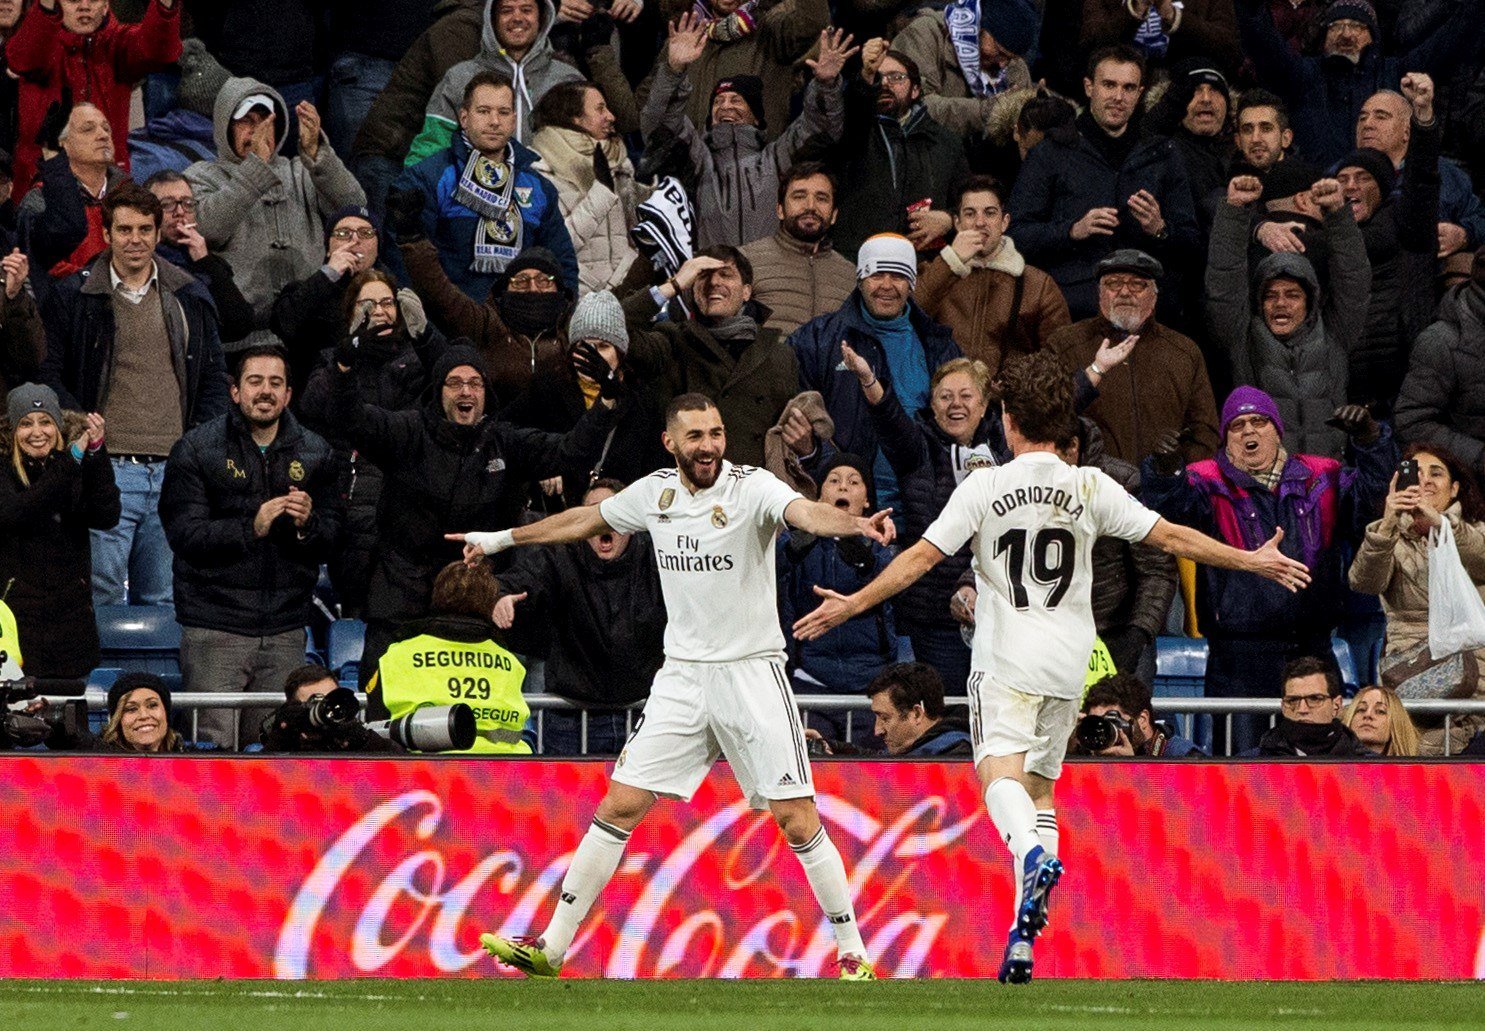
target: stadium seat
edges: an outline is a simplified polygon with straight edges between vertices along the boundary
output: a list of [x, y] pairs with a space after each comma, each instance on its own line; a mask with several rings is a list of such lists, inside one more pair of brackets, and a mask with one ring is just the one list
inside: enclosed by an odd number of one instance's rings
[[101, 650], [101, 666], [118, 668], [123, 671], [142, 671], [178, 675], [180, 671], [179, 654], [181, 634], [172, 606], [132, 606], [98, 606], [96, 614]]
[[[1167, 636], [1161, 636], [1156, 639], [1157, 671], [1154, 686], [1154, 697], [1203, 697], [1208, 647], [1206, 639]], [[1212, 731], [1212, 719], [1209, 715], [1173, 714], [1160, 713], [1157, 704], [1157, 714], [1163, 719], [1172, 719], [1180, 732], [1210, 751]]]
[[357, 685], [360, 659], [364, 645], [365, 625], [360, 619], [339, 619], [330, 624], [328, 632], [328, 668], [336, 674], [341, 684], [353, 688]]
[[1343, 685], [1343, 693], [1348, 697], [1353, 696], [1358, 688], [1359, 684], [1356, 667], [1349, 643], [1342, 638], [1336, 637], [1332, 639], [1332, 650], [1340, 672]]

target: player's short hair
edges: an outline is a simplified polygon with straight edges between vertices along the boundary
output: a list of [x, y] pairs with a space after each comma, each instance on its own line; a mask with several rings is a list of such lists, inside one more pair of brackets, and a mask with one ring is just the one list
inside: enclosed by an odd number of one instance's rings
[[1289, 662], [1284, 668], [1280, 685], [1287, 685], [1290, 681], [1320, 674], [1325, 677], [1328, 695], [1333, 698], [1338, 697], [1342, 694], [1342, 686], [1338, 668], [1333, 659], [1329, 660], [1318, 656], [1302, 656]]
[[287, 677], [284, 684], [285, 696], [287, 700], [293, 700], [295, 693], [302, 687], [325, 680], [336, 681], [334, 675], [328, 668], [316, 663], [307, 663], [292, 671]]
[[467, 82], [462, 95], [460, 105], [460, 110], [468, 110], [471, 106], [475, 92], [481, 87], [488, 87], [510, 89], [514, 97], [514, 85], [510, 78], [497, 72], [485, 70], [477, 73]]
[[460, 560], [448, 564], [440, 571], [434, 583], [429, 611], [434, 614], [465, 615], [488, 619], [499, 596], [499, 585], [487, 562], [471, 567], [466, 565]]
[[976, 192], [988, 192], [995, 196], [1003, 215], [1008, 209], [1009, 191], [1001, 181], [991, 176], [976, 174], [957, 181], [951, 192], [952, 202], [949, 210], [951, 214], [957, 216], [965, 195]]
[[945, 378], [956, 373], [967, 373], [985, 398], [989, 399], [993, 375], [988, 365], [979, 359], [960, 357], [944, 363], [934, 371], [930, 384], [930, 396]]
[[1021, 434], [1032, 443], [1052, 444], [1063, 449], [1075, 438], [1077, 429], [1073, 403], [1072, 377], [1061, 361], [1049, 350], [1012, 355], [1005, 362], [995, 383], [1004, 411], [1013, 417]]
[[824, 177], [830, 184], [833, 204], [840, 191], [838, 178], [828, 165], [820, 161], [803, 161], [793, 164], [780, 182], [778, 192], [778, 203], [781, 207], [789, 189], [795, 182], [817, 176]]
[[1142, 711], [1149, 711], [1152, 723], [1156, 718], [1152, 703], [1152, 688], [1138, 677], [1128, 673], [1117, 673], [1105, 677], [1089, 687], [1082, 705], [1082, 713], [1088, 713], [1095, 707], [1114, 706], [1131, 717], [1137, 718]]
[[665, 411], [664, 420], [665, 427], [669, 429], [674, 423], [681, 412], [696, 411], [704, 411], [717, 408], [716, 404], [704, 394], [692, 392], [679, 395], [672, 399]]
[[1281, 131], [1290, 129], [1289, 111], [1285, 103], [1278, 95], [1260, 88], [1252, 88], [1241, 92], [1236, 108], [1236, 115], [1239, 119], [1246, 110], [1262, 107], [1274, 109], [1276, 121]]
[[915, 705], [922, 704], [926, 716], [935, 720], [941, 719], [945, 711], [943, 682], [938, 672], [931, 666], [922, 662], [889, 664], [870, 683], [865, 692], [868, 699], [886, 691], [893, 707], [900, 713], [908, 711]]

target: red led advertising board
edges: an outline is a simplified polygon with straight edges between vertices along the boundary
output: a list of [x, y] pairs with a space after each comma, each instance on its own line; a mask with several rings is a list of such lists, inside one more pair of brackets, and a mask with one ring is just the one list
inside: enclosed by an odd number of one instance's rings
[[[478, 933], [537, 931], [604, 788], [603, 763], [524, 760], [360, 760], [0, 756], [0, 976], [138, 978], [496, 976], [477, 942]], [[1466, 978], [1485, 976], [1485, 767], [1465, 764], [1083, 764], [1069, 764], [1057, 790], [1062, 853], [1069, 871], [1054, 895], [1051, 926], [1037, 945], [1037, 977], [1364, 978]], [[567, 957], [566, 975], [590, 977], [809, 977], [833, 974], [834, 943], [796, 863], [767, 815], [748, 811], [725, 765], [718, 766], [689, 805], [662, 801], [633, 837], [617, 874]], [[860, 927], [883, 976], [994, 976], [1010, 917], [1010, 862], [985, 813], [969, 763], [843, 762], [815, 765], [822, 816], [851, 873]]]

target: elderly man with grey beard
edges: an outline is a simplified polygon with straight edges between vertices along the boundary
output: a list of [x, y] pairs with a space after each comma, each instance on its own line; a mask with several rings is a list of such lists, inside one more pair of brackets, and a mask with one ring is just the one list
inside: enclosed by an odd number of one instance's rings
[[[1096, 268], [1099, 314], [1054, 332], [1046, 344], [1072, 371], [1082, 369], [1098, 394], [1082, 414], [1094, 420], [1102, 431], [1109, 456], [1137, 463], [1154, 451], [1163, 434], [1173, 431], [1181, 436], [1181, 455], [1189, 462], [1211, 457], [1218, 443], [1217, 413], [1207, 367], [1198, 346], [1189, 338], [1159, 323], [1154, 317], [1158, 295], [1157, 281], [1164, 274], [1160, 263], [1145, 252], [1129, 248], [1113, 251]], [[1129, 357], [1115, 369], [1103, 369], [1096, 360], [1099, 349], [1132, 335], [1137, 338]]]

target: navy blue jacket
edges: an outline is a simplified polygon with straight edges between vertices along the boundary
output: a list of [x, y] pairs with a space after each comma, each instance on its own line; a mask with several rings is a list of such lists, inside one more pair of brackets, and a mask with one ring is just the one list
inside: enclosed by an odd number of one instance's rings
[[[115, 329], [109, 272], [110, 255], [106, 252], [84, 270], [57, 283], [42, 308], [48, 336], [48, 349], [41, 379], [56, 391], [63, 407], [88, 412], [103, 411], [114, 362]], [[182, 425], [188, 430], [227, 412], [230, 402], [227, 377], [215, 306], [203, 282], [164, 260], [157, 260], [158, 284], [161, 293], [176, 303], [164, 306], [175, 373], [181, 388]]]
[[846, 694], [860, 693], [885, 665], [896, 660], [898, 641], [890, 602], [854, 617], [815, 641], [797, 641], [793, 636], [793, 621], [818, 607], [820, 598], [812, 592], [816, 585], [846, 594], [854, 593], [875, 578], [894, 556], [893, 550], [862, 537], [847, 542], [814, 537], [792, 528], [778, 537], [776, 564], [780, 621], [789, 647], [791, 665], [824, 685], [822, 691]]
[[[186, 433], [171, 450], [161, 490], [160, 517], [173, 553], [174, 591], [177, 619], [181, 624], [247, 636], [266, 636], [306, 627], [321, 563], [328, 557], [339, 533], [342, 516], [337, 488], [337, 470], [328, 441], [301, 426], [290, 412], [283, 412], [275, 440], [261, 452], [241, 412], [235, 409]], [[301, 531], [286, 514], [277, 517], [265, 538], [255, 537], [253, 522], [263, 502], [287, 494], [292, 486], [311, 495], [312, 513]]]
[[[796, 329], [787, 340], [799, 359], [800, 389], [820, 391], [835, 425], [834, 448], [874, 462], [878, 447], [878, 435], [857, 376], [843, 367], [842, 340], [867, 360], [884, 386], [891, 390], [891, 374], [882, 344], [866, 320], [859, 287], [836, 312], [819, 316]], [[911, 297], [908, 302], [909, 323], [924, 350], [930, 375], [945, 362], [964, 356], [948, 327], [935, 323]]]
[[[451, 281], [466, 295], [477, 301], [485, 301], [499, 277], [497, 273], [482, 273], [471, 270], [479, 218], [475, 212], [454, 200], [459, 180], [471, 151], [461, 132], [454, 136], [451, 146], [404, 170], [394, 188], [419, 190], [425, 198], [423, 217], [425, 233], [437, 248], [441, 264]], [[539, 246], [550, 250], [560, 264], [563, 282], [575, 295], [578, 289], [578, 262], [559, 207], [558, 191], [551, 182], [531, 167], [540, 158], [536, 153], [513, 138], [508, 143], [516, 170], [515, 198], [523, 220], [522, 250]]]

